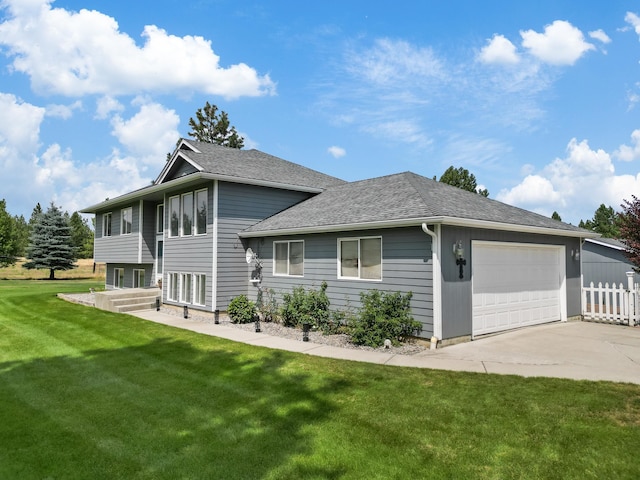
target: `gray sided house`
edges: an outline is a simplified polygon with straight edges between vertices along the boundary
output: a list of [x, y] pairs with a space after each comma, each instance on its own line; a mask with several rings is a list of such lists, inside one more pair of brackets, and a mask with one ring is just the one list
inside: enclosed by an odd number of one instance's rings
[[634, 266], [627, 258], [624, 253], [626, 248], [624, 244], [617, 240], [609, 238], [595, 238], [586, 240], [582, 248], [582, 261], [583, 283], [585, 287], [589, 286], [591, 282], [597, 287], [599, 283], [613, 285], [618, 285], [622, 283], [625, 289], [627, 286], [627, 277], [626, 273], [634, 271]]
[[561, 321], [580, 316], [581, 271], [580, 252], [583, 239], [597, 236], [591, 232], [408, 172], [350, 183], [254, 150], [237, 150], [183, 139], [153, 185], [82, 210], [96, 215], [95, 261], [107, 262], [107, 288], [162, 285], [163, 302], [207, 310], [225, 310], [233, 297], [244, 293], [255, 299], [259, 288], [273, 290], [278, 297], [297, 286], [317, 287], [326, 280], [332, 309], [358, 308], [361, 292], [371, 290], [412, 292], [412, 314], [424, 326], [419, 336], [451, 341], [544, 322]]

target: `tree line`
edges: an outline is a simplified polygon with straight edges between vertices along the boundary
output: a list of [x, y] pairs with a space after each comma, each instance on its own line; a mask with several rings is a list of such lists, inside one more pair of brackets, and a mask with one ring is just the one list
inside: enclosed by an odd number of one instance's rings
[[44, 212], [39, 202], [34, 208], [28, 222], [23, 215], [11, 215], [7, 209], [6, 202], [3, 198], [0, 202], [0, 268], [15, 264], [19, 258], [26, 258], [27, 262], [22, 265], [26, 268], [44, 268], [50, 270], [50, 278], [53, 278], [55, 270], [66, 270], [71, 269], [78, 258], [93, 258], [93, 251], [94, 233], [87, 220], [76, 211], [70, 215], [67, 211], [63, 211], [52, 203]]

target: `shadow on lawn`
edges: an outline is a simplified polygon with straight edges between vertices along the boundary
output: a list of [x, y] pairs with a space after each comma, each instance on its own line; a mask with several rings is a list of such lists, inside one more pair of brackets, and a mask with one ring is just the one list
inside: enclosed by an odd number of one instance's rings
[[[337, 408], [329, 399], [331, 395], [349, 387], [347, 383], [329, 375], [307, 375], [286, 352], [262, 350], [258, 353], [249, 349], [233, 350], [194, 347], [187, 341], [157, 339], [144, 345], [84, 352], [81, 357], [64, 356], [0, 364], [0, 408], [6, 421], [0, 422], [0, 437], [4, 446], [0, 454], [0, 478], [262, 478], [272, 475], [292, 478], [308, 468], [293, 457], [312, 453], [314, 439], [304, 427], [324, 420]], [[344, 472], [327, 470], [320, 472], [314, 468], [314, 476], [337, 478]]]

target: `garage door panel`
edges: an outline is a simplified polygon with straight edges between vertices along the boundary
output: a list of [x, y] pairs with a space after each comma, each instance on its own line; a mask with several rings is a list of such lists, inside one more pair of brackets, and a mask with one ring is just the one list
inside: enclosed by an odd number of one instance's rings
[[560, 320], [561, 316], [560, 286], [561, 280], [560, 255], [561, 247], [543, 247], [534, 245], [474, 243], [472, 260], [473, 270], [473, 334], [477, 335], [553, 321]]

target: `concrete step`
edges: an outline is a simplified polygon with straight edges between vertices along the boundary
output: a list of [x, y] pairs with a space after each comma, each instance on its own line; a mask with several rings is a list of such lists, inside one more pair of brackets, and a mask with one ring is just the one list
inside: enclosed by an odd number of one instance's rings
[[121, 313], [125, 313], [134, 311], [149, 310], [156, 308], [155, 301], [151, 303], [140, 303], [130, 304], [124, 305], [114, 306], [116, 312]]
[[159, 298], [159, 294], [154, 296], [134, 297], [120, 298], [112, 299], [111, 304], [116, 307], [119, 306], [133, 304], [143, 304], [150, 303], [155, 305], [156, 298]]

